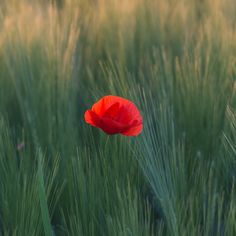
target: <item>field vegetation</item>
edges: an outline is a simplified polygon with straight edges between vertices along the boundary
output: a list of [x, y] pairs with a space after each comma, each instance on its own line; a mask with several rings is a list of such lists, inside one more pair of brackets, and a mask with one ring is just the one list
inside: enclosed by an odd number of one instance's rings
[[[236, 235], [236, 102], [234, 81], [236, 74], [236, 1], [230, 0], [57, 0], [1, 0], [0, 5], [0, 236], [64, 235], [75, 236], [201, 236]], [[137, 137], [127, 137], [120, 135], [109, 136], [101, 131], [84, 123], [84, 114], [99, 98], [109, 94], [121, 96], [131, 100], [140, 108], [144, 122], [144, 132]]]

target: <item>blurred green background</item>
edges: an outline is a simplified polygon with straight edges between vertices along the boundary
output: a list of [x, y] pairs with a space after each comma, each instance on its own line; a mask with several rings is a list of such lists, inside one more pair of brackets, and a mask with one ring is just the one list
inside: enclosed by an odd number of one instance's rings
[[[173, 236], [226, 235], [236, 235], [236, 192], [235, 188], [236, 164], [236, 104], [234, 82], [236, 70], [236, 2], [232, 0], [64, 0], [57, 1], [35, 0], [2, 0], [0, 4], [0, 235], [31, 236], [35, 235], [116, 236], [139, 236], [169, 235]], [[109, 94], [122, 96], [133, 101], [140, 108], [144, 121], [144, 131], [139, 137], [130, 138], [118, 135], [109, 136], [85, 123], [83, 115], [99, 98]]]

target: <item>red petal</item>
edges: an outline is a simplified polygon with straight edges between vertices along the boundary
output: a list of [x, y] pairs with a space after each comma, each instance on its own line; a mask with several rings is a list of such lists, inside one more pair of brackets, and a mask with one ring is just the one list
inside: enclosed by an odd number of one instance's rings
[[90, 110], [87, 110], [84, 116], [87, 123], [93, 126], [101, 129], [108, 134], [113, 134], [120, 133], [129, 128], [129, 125], [125, 125], [108, 118], [101, 118], [94, 112]]
[[86, 122], [87, 123], [93, 126], [98, 127], [99, 127], [100, 119], [98, 115], [91, 110], [87, 110], [85, 113], [84, 117]]
[[123, 105], [127, 105], [132, 102], [128, 100], [118, 96], [108, 95], [106, 96], [105, 96], [96, 103], [93, 105], [92, 110], [93, 111], [100, 116], [103, 116], [107, 109], [116, 103], [122, 104]]
[[133, 102], [130, 101], [121, 97], [116, 96], [108, 95], [99, 100], [98, 102], [93, 105], [92, 110], [88, 110], [85, 114], [85, 121], [93, 126], [100, 128], [105, 132], [109, 134], [113, 134], [120, 133], [124, 135], [131, 136], [135, 136], [141, 133], [143, 128], [142, 122], [142, 117], [138, 109]]
[[135, 126], [130, 128], [124, 132], [122, 132], [123, 135], [128, 136], [136, 136], [140, 134], [142, 132], [143, 128], [143, 124], [139, 124], [141, 125]]
[[112, 119], [117, 120], [117, 117], [119, 117], [120, 111], [120, 105], [117, 101], [117, 103], [115, 103], [112, 105], [104, 112], [103, 117], [106, 117]]
[[128, 124], [132, 123], [135, 120], [141, 121], [142, 123], [142, 118], [138, 109], [134, 103], [126, 99], [120, 97], [114, 96], [106, 96], [103, 102], [104, 107], [106, 107], [105, 105], [107, 102], [107, 106], [108, 108], [101, 113], [103, 113], [102, 116], [105, 117], [114, 119], [119, 122], [121, 123]]
[[134, 103], [130, 102], [130, 103], [124, 106], [120, 109], [119, 116], [117, 119], [117, 121], [128, 124], [127, 123], [131, 124], [132, 122], [132, 125], [135, 120], [138, 122], [136, 123], [142, 123], [142, 117], [139, 111], [135, 105]]
[[114, 134], [121, 133], [128, 129], [129, 129], [130, 125], [120, 123], [116, 121], [109, 118], [101, 118], [100, 124], [100, 128], [105, 132], [109, 134]]

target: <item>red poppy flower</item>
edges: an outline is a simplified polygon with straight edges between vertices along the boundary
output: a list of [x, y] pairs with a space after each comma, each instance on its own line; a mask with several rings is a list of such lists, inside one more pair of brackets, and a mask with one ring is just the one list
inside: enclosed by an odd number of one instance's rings
[[143, 127], [143, 122], [142, 117], [138, 109], [133, 102], [130, 101], [121, 97], [109, 95], [102, 98], [96, 103], [93, 105], [91, 110], [87, 110], [85, 114], [85, 121], [89, 124], [93, 126], [101, 129], [105, 132], [110, 135], [120, 133], [127, 136], [135, 136], [139, 135], [142, 131]]

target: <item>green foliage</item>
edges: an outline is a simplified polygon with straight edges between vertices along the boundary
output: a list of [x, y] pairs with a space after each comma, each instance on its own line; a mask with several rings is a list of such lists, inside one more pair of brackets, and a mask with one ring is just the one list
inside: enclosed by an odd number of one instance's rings
[[[35, 0], [3, 0], [0, 9], [0, 124], [0, 235], [63, 235], [100, 236], [209, 235], [236, 235], [235, 160], [236, 151], [235, 64], [236, 50], [234, 0], [206, 0], [202, 1], [188, 0], [162, 0], [158, 1], [146, 0], [88, 0]], [[108, 94], [123, 96], [135, 102], [140, 109], [144, 119], [144, 132], [138, 137], [108, 136], [101, 131], [88, 126], [84, 121], [84, 113], [97, 99]]]

